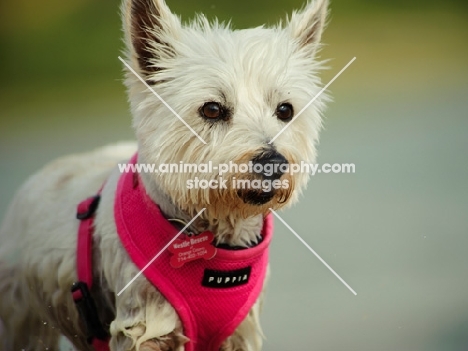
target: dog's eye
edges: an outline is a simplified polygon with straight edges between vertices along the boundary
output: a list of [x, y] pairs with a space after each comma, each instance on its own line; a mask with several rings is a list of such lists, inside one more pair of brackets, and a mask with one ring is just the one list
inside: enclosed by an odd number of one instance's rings
[[283, 103], [278, 106], [276, 110], [276, 115], [280, 120], [284, 121], [288, 121], [292, 119], [293, 115], [294, 114], [292, 105], [288, 103]]
[[214, 102], [206, 102], [201, 109], [201, 112], [203, 116], [209, 119], [216, 119], [220, 117], [222, 113], [222, 109], [220, 105], [218, 103]]

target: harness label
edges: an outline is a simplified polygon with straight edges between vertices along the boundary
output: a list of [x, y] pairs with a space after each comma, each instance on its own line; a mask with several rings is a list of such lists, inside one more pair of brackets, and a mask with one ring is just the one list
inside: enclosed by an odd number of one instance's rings
[[247, 284], [249, 280], [251, 272], [251, 266], [248, 267], [231, 271], [218, 271], [209, 269], [205, 269], [203, 278], [202, 285], [206, 287], [219, 288], [227, 288], [234, 287], [242, 285]]

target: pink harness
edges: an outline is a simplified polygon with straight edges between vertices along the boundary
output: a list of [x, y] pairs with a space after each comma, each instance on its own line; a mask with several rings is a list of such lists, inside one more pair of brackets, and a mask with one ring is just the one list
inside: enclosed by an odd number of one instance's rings
[[[265, 218], [261, 243], [254, 247], [240, 250], [230, 250], [218, 248], [214, 257], [207, 260], [201, 258], [194, 260], [189, 259], [182, 266], [174, 264], [174, 260], [184, 260], [189, 256], [184, 256], [184, 249], [177, 249], [186, 245], [191, 255], [205, 248], [198, 249], [197, 244], [213, 234], [207, 232], [188, 238], [182, 233], [179, 238], [186, 239], [177, 241], [159, 255], [157, 259], [142, 272], [145, 276], [163, 295], [175, 309], [183, 325], [184, 333], [190, 340], [185, 346], [185, 351], [218, 351], [221, 345], [236, 329], [245, 318], [262, 291], [268, 260], [268, 249], [274, 228], [271, 214]], [[133, 262], [139, 269], [143, 269], [179, 232], [161, 213], [158, 206], [151, 201], [138, 179], [138, 174], [123, 173], [119, 179], [114, 207], [114, 214], [118, 233], [122, 243]], [[78, 255], [78, 267], [83, 263], [82, 250]], [[82, 233], [81, 227], [85, 226], [86, 220], [81, 222], [79, 236], [90, 236]], [[129, 163], [136, 164], [136, 154]], [[83, 280], [82, 276], [78, 268], [78, 280]], [[209, 244], [205, 249], [216, 251]], [[96, 350], [102, 350], [101, 346], [96, 344]], [[89, 233], [90, 229], [84, 229]]]

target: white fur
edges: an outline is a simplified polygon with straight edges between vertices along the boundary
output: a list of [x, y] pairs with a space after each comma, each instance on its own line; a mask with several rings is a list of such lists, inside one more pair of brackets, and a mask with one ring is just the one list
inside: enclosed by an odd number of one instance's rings
[[[162, 0], [125, 0], [122, 7], [128, 61], [208, 144], [204, 145], [130, 72], [125, 73], [137, 142], [113, 145], [85, 154], [74, 155], [55, 161], [30, 178], [17, 194], [0, 229], [0, 322], [4, 321], [1, 350], [58, 350], [60, 336], [67, 337], [79, 351], [90, 350], [69, 290], [76, 277], [75, 256], [78, 221], [74, 219], [76, 203], [93, 194], [105, 183], [95, 222], [94, 269], [97, 284], [95, 294], [101, 319], [110, 322], [111, 350], [182, 350], [186, 341], [180, 321], [174, 309], [142, 275], [119, 297], [115, 296], [138, 272], [118, 240], [113, 214], [113, 204], [119, 172], [115, 165], [126, 160], [138, 149], [140, 163], [220, 163], [247, 161], [259, 153], [285, 124], [274, 116], [277, 104], [291, 102], [297, 114], [321, 88], [317, 74], [321, 67], [315, 59], [326, 14], [327, 0], [317, 0], [293, 15], [284, 27], [263, 28], [233, 31], [226, 25], [215, 22], [210, 24], [203, 16], [184, 27], [178, 17], [172, 14]], [[215, 176], [208, 174], [142, 174], [143, 183], [148, 193], [167, 217], [189, 220], [203, 208], [207, 208], [202, 218], [191, 227], [193, 231], [212, 230], [218, 243], [247, 246], [257, 240], [264, 216], [270, 207], [277, 209], [294, 202], [307, 183], [307, 175], [298, 174], [291, 178], [294, 188], [285, 204], [275, 198], [263, 205], [248, 205], [233, 192], [200, 190], [187, 192], [186, 180], [194, 176], [207, 179]], [[315, 161], [324, 97], [316, 100], [272, 145], [292, 163]], [[223, 344], [222, 351], [253, 351], [262, 349], [262, 334], [259, 322], [261, 297], [234, 334]], [[233, 114], [228, 122], [209, 124], [199, 114], [199, 107], [210, 100], [229, 106]], [[134, 38], [147, 35], [145, 49], [152, 54], [144, 65]], [[151, 15], [142, 21], [137, 17], [146, 13]], [[138, 5], [139, 12], [130, 10]], [[134, 34], [143, 27], [144, 31]]]

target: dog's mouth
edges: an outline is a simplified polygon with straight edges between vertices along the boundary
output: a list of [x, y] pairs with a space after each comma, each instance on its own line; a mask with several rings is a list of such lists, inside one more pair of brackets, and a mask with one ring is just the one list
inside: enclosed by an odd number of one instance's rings
[[268, 191], [256, 190], [239, 190], [238, 192], [238, 196], [247, 204], [260, 206], [265, 204], [272, 200], [275, 195], [275, 190]]

